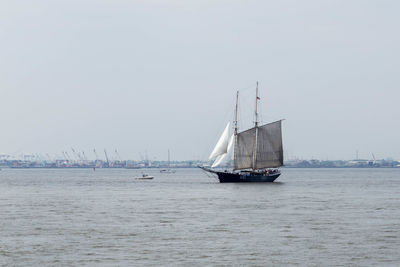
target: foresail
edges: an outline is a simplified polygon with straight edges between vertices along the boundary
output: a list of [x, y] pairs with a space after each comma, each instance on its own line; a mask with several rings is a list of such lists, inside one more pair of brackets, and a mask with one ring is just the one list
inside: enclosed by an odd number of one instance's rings
[[237, 134], [237, 138], [235, 152], [234, 168], [232, 169], [236, 170], [243, 169], [252, 168], [254, 143], [255, 141], [255, 128], [251, 128], [251, 129], [245, 131]]
[[283, 165], [283, 152], [282, 141], [281, 120], [276, 122], [270, 123], [262, 126], [258, 128], [257, 141], [257, 145], [256, 164], [255, 169], [279, 167]]
[[223, 162], [225, 161], [228, 154], [226, 153], [223, 154], [218, 156], [214, 162], [211, 167], [213, 168], [218, 166]]
[[227, 153], [225, 153], [221, 155], [218, 156], [214, 162], [211, 167], [216, 167], [223, 163], [225, 163], [229, 160], [231, 159], [232, 153], [231, 154], [232, 150], [234, 141], [234, 136], [233, 134], [229, 140], [229, 142], [227, 148]]
[[229, 137], [229, 133], [230, 123], [229, 121], [226, 127], [218, 141], [212, 152], [209, 157], [210, 160], [215, 158], [223, 154], [227, 153], [228, 147]]

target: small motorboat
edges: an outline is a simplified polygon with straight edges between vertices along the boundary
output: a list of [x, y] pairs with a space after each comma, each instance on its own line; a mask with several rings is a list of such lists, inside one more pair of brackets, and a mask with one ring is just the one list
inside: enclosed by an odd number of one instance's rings
[[161, 168], [160, 173], [175, 173], [176, 171], [172, 169], [162, 169]]
[[140, 180], [150, 180], [154, 178], [154, 176], [150, 176], [147, 174], [142, 174], [142, 176], [140, 177], [135, 177], [135, 179]]

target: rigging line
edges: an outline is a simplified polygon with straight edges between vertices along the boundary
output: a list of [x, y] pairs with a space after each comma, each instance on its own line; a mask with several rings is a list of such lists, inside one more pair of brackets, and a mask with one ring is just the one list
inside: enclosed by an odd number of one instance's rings
[[210, 178], [218, 178], [214, 175], [216, 174], [210, 173], [208, 172], [203, 169], [201, 169], [206, 175], [207, 176]]

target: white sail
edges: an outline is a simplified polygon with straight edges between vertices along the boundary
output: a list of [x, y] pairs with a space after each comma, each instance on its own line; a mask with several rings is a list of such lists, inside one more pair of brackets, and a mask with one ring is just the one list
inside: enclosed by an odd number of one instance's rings
[[229, 121], [226, 127], [218, 141], [214, 149], [210, 155], [209, 158], [210, 160], [215, 158], [226, 153], [228, 149], [229, 135], [230, 122]]
[[212, 165], [212, 167], [216, 167], [220, 165], [221, 163], [225, 163], [226, 161], [232, 157], [232, 150], [234, 142], [234, 135], [232, 135], [229, 140], [227, 148], [227, 153], [222, 154], [218, 156]]
[[224, 162], [227, 157], [228, 153], [224, 153], [224, 154], [218, 156], [214, 162], [211, 167], [213, 168], [218, 166], [223, 162]]

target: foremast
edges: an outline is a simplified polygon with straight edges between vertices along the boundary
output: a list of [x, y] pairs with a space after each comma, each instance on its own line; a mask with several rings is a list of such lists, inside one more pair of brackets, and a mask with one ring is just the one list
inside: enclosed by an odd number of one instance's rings
[[256, 169], [257, 152], [257, 148], [258, 124], [258, 100], [260, 99], [258, 96], [258, 82], [257, 80], [256, 86], [256, 90], [255, 107], [255, 116], [254, 127], [255, 129], [254, 142], [252, 154], [252, 170], [255, 171]]
[[[258, 95], [258, 80], [256, 83], [256, 88], [255, 109], [255, 115], [254, 126], [255, 128], [254, 143], [252, 151], [252, 170], [255, 171], [256, 169], [257, 152], [257, 148], [258, 124], [258, 100], [261, 100], [260, 99]], [[238, 125], [238, 105], [239, 91], [237, 91], [236, 98], [235, 112], [234, 123], [234, 146], [233, 150], [234, 158], [234, 162], [236, 162], [236, 149], [237, 145]]]
[[239, 91], [237, 91], [236, 98], [235, 112], [234, 125], [234, 145], [233, 150], [234, 160], [234, 164], [236, 161], [236, 149], [237, 143], [238, 125], [238, 107]]

